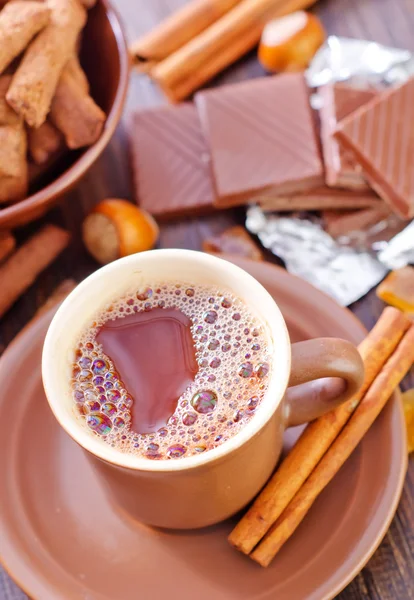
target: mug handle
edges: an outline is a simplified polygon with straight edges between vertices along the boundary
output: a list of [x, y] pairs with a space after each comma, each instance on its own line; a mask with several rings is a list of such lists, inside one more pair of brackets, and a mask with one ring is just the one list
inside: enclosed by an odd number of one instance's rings
[[299, 425], [313, 420], [336, 407], [356, 394], [364, 381], [364, 366], [360, 355], [354, 345], [347, 341], [335, 338], [320, 338], [292, 344], [292, 363], [288, 389], [285, 396], [287, 408], [287, 427]]

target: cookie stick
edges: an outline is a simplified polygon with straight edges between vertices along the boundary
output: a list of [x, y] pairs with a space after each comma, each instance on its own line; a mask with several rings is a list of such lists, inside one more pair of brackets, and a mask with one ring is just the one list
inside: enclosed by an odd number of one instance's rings
[[67, 74], [71, 75], [77, 82], [80, 87], [86, 92], [84, 93], [89, 93], [90, 89], [89, 82], [87, 77], [80, 63], [79, 59], [77, 55], [73, 55], [67, 63], [64, 70]]
[[0, 233], [0, 263], [12, 253], [15, 248], [16, 242], [14, 237], [12, 233], [8, 231]]
[[97, 0], [80, 0], [80, 2], [86, 9], [90, 9], [96, 5]]
[[44, 164], [54, 154], [63, 146], [63, 139], [60, 133], [48, 119], [39, 128], [28, 128], [28, 146], [30, 155], [34, 162], [38, 165]]
[[30, 44], [14, 76], [6, 97], [8, 102], [13, 109], [24, 118], [28, 125], [32, 127], [39, 127], [46, 119], [60, 76], [65, 65], [74, 53], [78, 36], [86, 21], [86, 10], [79, 4], [78, 0], [47, 0], [47, 5], [51, 10], [51, 19], [49, 24]]
[[15, 201], [21, 199], [27, 192], [28, 181], [27, 162], [26, 158], [27, 138], [24, 126], [23, 119], [12, 110], [8, 105], [5, 98], [11, 80], [11, 76], [2, 76], [0, 79], [0, 203], [10, 201]]
[[50, 10], [45, 4], [35, 1], [21, 1], [17, 0], [5, 6], [0, 13], [0, 73], [2, 73], [11, 62], [15, 58], [26, 48], [32, 38], [42, 29], [48, 24], [50, 17]]
[[52, 104], [50, 114], [50, 118], [52, 122], [64, 135], [67, 146], [71, 149], [75, 149], [94, 144], [100, 136], [107, 116], [101, 109], [81, 86], [75, 78], [71, 76], [70, 72], [65, 68], [60, 78]]

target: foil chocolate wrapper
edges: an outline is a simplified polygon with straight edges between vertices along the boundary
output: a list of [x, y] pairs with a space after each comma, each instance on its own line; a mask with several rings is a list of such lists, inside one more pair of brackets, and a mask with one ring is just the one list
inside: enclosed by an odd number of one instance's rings
[[406, 50], [387, 47], [370, 41], [333, 36], [329, 36], [314, 58], [306, 73], [306, 78], [310, 87], [318, 87], [333, 82], [345, 81], [356, 86], [367, 87], [375, 87], [379, 88], [404, 82], [414, 73], [414, 57], [412, 53]]
[[[389, 269], [400, 267], [414, 261], [414, 222], [407, 227], [407, 223], [392, 215], [363, 230], [351, 231], [335, 240], [323, 230], [321, 220], [314, 215], [301, 213], [290, 215], [264, 212], [257, 206], [252, 206], [247, 210], [246, 227], [251, 233], [256, 234], [263, 245], [284, 261], [288, 271], [302, 277], [337, 300], [342, 305], [346, 306], [359, 299], [380, 282]], [[346, 82], [356, 87], [381, 89], [402, 83], [414, 74], [414, 55], [406, 50], [386, 47], [370, 41], [330, 36], [315, 56], [306, 74], [308, 85], [316, 90], [310, 101], [314, 109], [320, 109], [322, 100], [317, 91], [318, 87], [334, 82]]]
[[262, 245], [283, 260], [288, 271], [308, 281], [337, 300], [341, 305], [346, 306], [359, 299], [382, 280], [388, 269], [368, 252], [361, 252], [349, 247], [343, 247], [333, 240], [323, 229], [320, 223], [306, 218], [280, 216], [275, 214], [264, 213], [258, 206], [252, 206], [247, 210], [246, 227], [252, 233], [257, 235]]

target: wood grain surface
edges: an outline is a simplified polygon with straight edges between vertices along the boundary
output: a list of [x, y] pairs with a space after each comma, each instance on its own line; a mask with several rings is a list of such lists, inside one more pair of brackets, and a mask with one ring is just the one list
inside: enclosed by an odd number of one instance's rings
[[[98, 266], [85, 252], [80, 237], [80, 227], [83, 217], [94, 204], [107, 196], [133, 198], [126, 133], [131, 109], [164, 103], [163, 96], [145, 75], [133, 73], [124, 118], [113, 139], [101, 158], [91, 169], [77, 188], [65, 197], [60, 206], [47, 215], [41, 222], [53, 222], [70, 230], [74, 236], [71, 245], [54, 264], [43, 273], [29, 290], [0, 321], [0, 353], [32, 317], [58, 284], [68, 277], [80, 281]], [[336, 600], [414, 600], [414, 455], [410, 463], [401, 503], [390, 529], [379, 548], [364, 569], [346, 589], [338, 596]], [[378, 41], [385, 44], [414, 50], [414, 0], [321, 0], [316, 9], [329, 33]], [[243, 223], [243, 210], [214, 215], [207, 218], [175, 222], [162, 227], [160, 247], [177, 247], [199, 249], [204, 238], [236, 223]], [[184, 4], [186, 0], [113, 0], [123, 19], [127, 35], [130, 41], [149, 29], [165, 16]], [[264, 74], [252, 53], [216, 79], [215, 83], [235, 81]], [[384, 307], [372, 292], [350, 308], [367, 327], [371, 327]], [[20, 600], [26, 597], [0, 569], [0, 600]], [[18, 241], [24, 239], [40, 226], [37, 222], [17, 232]], [[414, 378], [413, 374], [404, 381], [404, 388], [414, 386]]]

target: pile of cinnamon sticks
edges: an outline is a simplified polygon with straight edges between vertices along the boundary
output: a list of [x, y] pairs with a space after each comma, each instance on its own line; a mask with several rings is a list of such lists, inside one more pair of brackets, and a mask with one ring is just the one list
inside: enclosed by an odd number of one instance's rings
[[147, 71], [157, 82], [171, 101], [177, 102], [186, 98], [205, 83], [255, 47], [258, 43], [264, 26], [268, 20], [311, 6], [317, 0], [193, 0], [153, 30], [132, 44], [130, 49], [134, 62], [143, 70]]
[[264, 567], [268, 566], [283, 545], [295, 531], [305, 517], [315, 500], [339, 470], [361, 440], [414, 362], [414, 325], [408, 317], [394, 307], [387, 307], [377, 323], [358, 348], [365, 364], [365, 379], [361, 390], [356, 396], [333, 411], [309, 424], [297, 442], [248, 511], [229, 536], [229, 543]]

